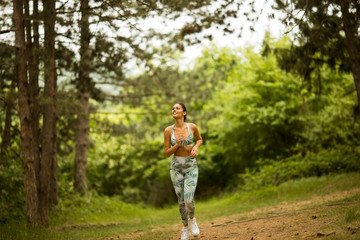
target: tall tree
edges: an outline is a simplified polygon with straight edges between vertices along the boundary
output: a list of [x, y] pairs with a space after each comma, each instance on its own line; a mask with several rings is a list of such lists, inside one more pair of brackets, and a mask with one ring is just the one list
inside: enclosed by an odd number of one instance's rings
[[28, 225], [31, 227], [41, 225], [41, 219], [39, 213], [39, 204], [37, 187], [36, 182], [36, 176], [34, 164], [34, 155], [32, 149], [32, 129], [31, 124], [32, 118], [29, 103], [30, 102], [29, 85], [27, 79], [27, 58], [24, 27], [24, 19], [23, 8], [24, 4], [23, 0], [14, 0], [13, 4], [15, 35], [16, 61], [16, 67], [18, 86], [19, 115], [21, 128], [21, 140], [23, 175], [26, 211], [26, 217]]
[[354, 80], [357, 93], [358, 106], [360, 115], [360, 58], [358, 49], [360, 48], [360, 34], [359, 30], [360, 20], [360, 5], [359, 1], [353, 0], [354, 1], [348, 0], [339, 0], [341, 9], [342, 16], [341, 18], [344, 32], [345, 30], [346, 42], [346, 48], [349, 55], [350, 65]]
[[357, 94], [358, 112], [360, 112], [360, 57], [358, 51], [360, 47], [360, 34], [359, 30], [360, 20], [360, 2], [356, 0], [336, 0], [316, 1], [294, 0], [296, 1], [276, 0], [275, 8], [286, 13], [283, 22], [291, 29], [298, 29], [298, 34], [290, 50], [281, 50], [281, 59], [280, 63], [283, 68], [287, 70], [294, 70], [301, 74], [309, 83], [310, 87], [314, 85], [318, 88], [317, 92], [321, 94], [321, 81], [312, 85], [311, 78], [313, 72], [319, 72], [320, 67], [325, 64], [335, 69], [352, 73]]
[[16, 64], [19, 112], [21, 132], [21, 146], [23, 169], [23, 177], [25, 197], [27, 222], [29, 226], [47, 226], [49, 207], [51, 203], [56, 204], [58, 200], [56, 148], [57, 136], [56, 132], [57, 130], [56, 123], [57, 119], [56, 108], [56, 84], [55, 41], [56, 34], [55, 29], [55, 0], [43, 1], [44, 43], [45, 58], [44, 59], [44, 93], [41, 101], [43, 109], [42, 139], [40, 143], [40, 102], [39, 79], [39, 21], [38, 0], [32, 0], [33, 6], [30, 7], [30, 0], [15, 0], [13, 4], [15, 34]]
[[51, 178], [54, 173], [55, 177], [57, 173], [52, 171], [56, 168], [57, 161], [56, 160], [56, 140], [57, 142], [56, 125], [57, 118], [56, 111], [56, 75], [55, 52], [55, 39], [56, 35], [55, 28], [55, 20], [56, 16], [55, 9], [55, 0], [47, 0], [43, 2], [44, 7], [43, 14], [44, 28], [45, 32], [44, 43], [44, 49], [46, 53], [44, 57], [44, 78], [45, 82], [44, 93], [43, 119], [42, 148], [42, 153], [40, 173], [40, 206], [42, 221], [43, 225], [48, 225], [48, 214], [50, 202], [50, 185], [52, 181]]
[[[40, 183], [40, 162], [41, 158], [39, 141], [39, 135], [40, 131], [39, 124], [39, 85], [38, 81], [39, 75], [38, 54], [39, 44], [38, 45], [39, 38], [38, 29], [38, 25], [37, 21], [31, 21], [30, 12], [30, 0], [24, 0], [25, 24], [26, 33], [27, 63], [27, 67], [29, 87], [30, 107], [31, 120], [32, 138], [32, 151], [34, 159], [35, 175], [36, 173], [38, 191], [39, 197], [40, 195], [39, 189]], [[33, 1], [34, 16], [38, 8], [36, 1]]]
[[74, 187], [77, 192], [83, 195], [87, 192], [86, 172], [87, 162], [87, 153], [89, 141], [88, 139], [89, 123], [89, 116], [90, 80], [91, 49], [90, 48], [90, 25], [89, 21], [90, 13], [89, 0], [81, 0], [80, 13], [81, 11], [80, 30], [81, 34], [80, 41], [80, 60], [79, 73], [77, 87], [79, 103], [79, 110], [77, 114], [76, 139], [75, 168]]

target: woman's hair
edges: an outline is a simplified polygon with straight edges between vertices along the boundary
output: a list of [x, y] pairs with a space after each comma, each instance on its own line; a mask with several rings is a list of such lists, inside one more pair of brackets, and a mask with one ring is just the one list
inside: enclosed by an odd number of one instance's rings
[[[187, 112], [185, 104], [181, 103], [175, 103], [181, 105], [182, 108], [184, 112]], [[185, 114], [184, 117], [184, 122], [186, 120], [187, 114]]]

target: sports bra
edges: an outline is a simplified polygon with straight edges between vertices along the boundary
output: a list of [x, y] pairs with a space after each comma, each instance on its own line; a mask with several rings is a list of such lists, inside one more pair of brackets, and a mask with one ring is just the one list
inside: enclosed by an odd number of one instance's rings
[[[188, 127], [189, 136], [185, 139], [181, 141], [181, 146], [180, 144], [179, 148], [184, 147], [192, 147], [194, 142], [194, 137], [187, 123], [186, 122], [187, 129]], [[171, 139], [170, 141], [172, 146], [176, 144], [177, 143], [177, 139], [175, 138], [174, 131], [174, 124], [172, 127], [172, 132]]]

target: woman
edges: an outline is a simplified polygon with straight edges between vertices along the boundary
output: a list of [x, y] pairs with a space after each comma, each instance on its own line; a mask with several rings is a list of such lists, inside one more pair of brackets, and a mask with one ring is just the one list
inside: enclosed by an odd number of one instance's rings
[[196, 125], [192, 123], [187, 123], [185, 122], [187, 114], [185, 105], [181, 103], [176, 103], [172, 109], [172, 115], [175, 120], [175, 124], [166, 128], [164, 132], [164, 149], [166, 157], [173, 155], [170, 171], [171, 178], [178, 200], [180, 213], [183, 224], [181, 240], [187, 240], [191, 236], [190, 231], [195, 236], [199, 235], [200, 232], [195, 220], [194, 213], [195, 208], [194, 201], [194, 195], [198, 178], [198, 169], [195, 157], [198, 155], [198, 148], [202, 143], [202, 139]]

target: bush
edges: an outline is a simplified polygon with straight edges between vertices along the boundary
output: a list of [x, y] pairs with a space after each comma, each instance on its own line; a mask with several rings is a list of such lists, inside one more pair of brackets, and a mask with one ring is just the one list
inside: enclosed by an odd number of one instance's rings
[[12, 220], [18, 221], [24, 219], [24, 207], [25, 203], [23, 189], [22, 172], [21, 163], [15, 162], [7, 166], [0, 165], [0, 211], [0, 223], [6, 223]]
[[319, 176], [331, 173], [340, 173], [356, 171], [360, 170], [360, 163], [358, 160], [360, 157], [360, 147], [344, 146], [339, 146], [333, 149], [325, 149], [316, 153], [312, 152], [308, 152], [303, 158], [300, 154], [289, 157], [280, 161], [261, 161], [257, 163], [261, 166], [257, 170], [251, 171], [247, 169], [245, 173], [239, 175], [240, 182], [239, 189], [246, 191], [251, 191], [259, 189], [266, 186], [276, 186], [289, 180], [315, 176]]

